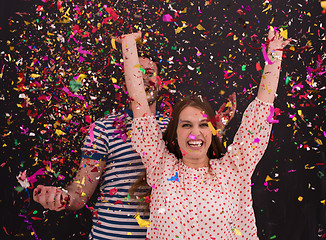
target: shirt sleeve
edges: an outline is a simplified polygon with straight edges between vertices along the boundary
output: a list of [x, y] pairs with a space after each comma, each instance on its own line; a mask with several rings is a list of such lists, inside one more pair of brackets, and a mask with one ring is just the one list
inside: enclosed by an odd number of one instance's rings
[[145, 166], [147, 173], [147, 183], [151, 186], [161, 179], [164, 173], [165, 168], [171, 169], [173, 164], [177, 161], [173, 154], [169, 153], [169, 152], [162, 137], [162, 132], [154, 116], [150, 115], [140, 118], [136, 118], [133, 120], [131, 136], [133, 147], [140, 155]]
[[85, 139], [83, 147], [81, 148], [82, 152], [82, 158], [87, 158], [100, 161], [104, 161], [107, 159], [108, 155], [108, 149], [109, 149], [108, 145], [108, 140], [103, 132], [105, 131], [105, 126], [103, 125], [99, 122], [93, 122], [95, 123], [91, 124], [88, 130], [88, 133]]
[[242, 239], [257, 239], [254, 214], [252, 206], [251, 191], [251, 176], [257, 164], [262, 157], [267, 147], [270, 135], [272, 124], [267, 120], [271, 113], [272, 104], [264, 102], [256, 98], [254, 101], [249, 104], [243, 115], [241, 124], [234, 138], [233, 142], [228, 148], [225, 156], [212, 162], [212, 167], [218, 174], [223, 185], [231, 195], [235, 196], [235, 200], [239, 207], [234, 223], [235, 228], [241, 232]]
[[235, 136], [232, 144], [228, 147], [227, 152], [224, 157], [214, 162], [220, 167], [230, 169], [243, 177], [250, 179], [253, 172], [257, 164], [262, 157], [267, 147], [270, 135], [272, 124], [267, 119], [271, 112], [272, 104], [263, 102], [257, 98], [252, 102], [251, 102], [245, 111], [242, 118], [241, 124]]

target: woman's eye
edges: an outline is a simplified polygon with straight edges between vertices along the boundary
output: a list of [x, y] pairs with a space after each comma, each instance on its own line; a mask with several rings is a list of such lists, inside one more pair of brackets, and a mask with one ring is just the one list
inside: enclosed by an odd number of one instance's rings
[[190, 127], [192, 125], [188, 124], [182, 124], [182, 127]]
[[203, 123], [199, 126], [204, 127], [208, 127], [208, 123]]

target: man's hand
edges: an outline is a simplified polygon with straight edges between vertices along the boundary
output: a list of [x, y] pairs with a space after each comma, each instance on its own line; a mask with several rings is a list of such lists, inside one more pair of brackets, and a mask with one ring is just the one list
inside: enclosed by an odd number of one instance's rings
[[220, 129], [220, 132], [223, 133], [226, 125], [231, 121], [235, 114], [236, 108], [237, 107], [236, 96], [235, 91], [233, 94], [229, 96], [228, 101], [228, 103], [223, 103], [223, 105], [219, 108], [218, 113], [217, 117], [216, 115], [217, 125], [217, 129]]
[[57, 187], [49, 186], [38, 185], [34, 190], [33, 193], [33, 197], [34, 201], [40, 203], [44, 208], [49, 209], [55, 211], [59, 211], [64, 210], [69, 202], [70, 198], [70, 196], [63, 190]]

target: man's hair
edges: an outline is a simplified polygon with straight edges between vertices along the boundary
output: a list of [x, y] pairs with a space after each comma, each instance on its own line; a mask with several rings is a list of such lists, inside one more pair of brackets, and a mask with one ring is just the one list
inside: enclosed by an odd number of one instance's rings
[[158, 71], [158, 76], [162, 75], [161, 74], [162, 69], [159, 63], [159, 60], [154, 56], [153, 56], [146, 52], [140, 51], [138, 53], [139, 58], [140, 57], [147, 58], [154, 62], [156, 64]]

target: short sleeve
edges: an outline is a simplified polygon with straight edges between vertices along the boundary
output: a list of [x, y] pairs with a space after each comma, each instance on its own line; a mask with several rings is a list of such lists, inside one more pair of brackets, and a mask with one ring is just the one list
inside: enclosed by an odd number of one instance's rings
[[[147, 180], [149, 185], [155, 184], [162, 176], [164, 172], [164, 168], [168, 165], [173, 164], [175, 159], [173, 155], [169, 153], [167, 149], [164, 141], [162, 137], [162, 132], [154, 116], [151, 115], [139, 118], [136, 118], [133, 120], [131, 136], [133, 147], [138, 153], [141, 156], [143, 164], [144, 164], [147, 172]], [[170, 160], [167, 159], [172, 159], [172, 161]]]
[[108, 155], [108, 151], [109, 147], [108, 140], [105, 134], [102, 133], [105, 131], [105, 126], [103, 125], [99, 122], [95, 122], [89, 126], [88, 134], [85, 139], [83, 147], [81, 148], [82, 152], [82, 158], [89, 158], [95, 160], [101, 161], [105, 161], [107, 159]]

